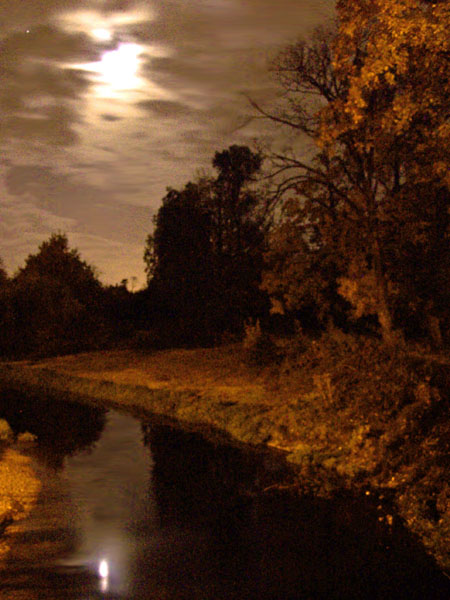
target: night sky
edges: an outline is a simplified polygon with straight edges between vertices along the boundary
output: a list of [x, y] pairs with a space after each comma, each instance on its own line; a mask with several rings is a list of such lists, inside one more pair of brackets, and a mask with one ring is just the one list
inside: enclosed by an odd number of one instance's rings
[[248, 120], [254, 113], [245, 95], [269, 108], [279, 91], [267, 68], [269, 60], [286, 44], [308, 34], [317, 25], [328, 22], [335, 8], [332, 0], [70, 0], [0, 0], [0, 254], [10, 274], [55, 230], [67, 233], [70, 245], [77, 247], [85, 260], [97, 267], [103, 283], [115, 283], [135, 275], [141, 284], [144, 280], [142, 257], [146, 235], [151, 231], [151, 215], [157, 210], [167, 186], [181, 187], [201, 169], [209, 171], [213, 153], [235, 143], [251, 145], [257, 137], [268, 140], [276, 134], [262, 120]]

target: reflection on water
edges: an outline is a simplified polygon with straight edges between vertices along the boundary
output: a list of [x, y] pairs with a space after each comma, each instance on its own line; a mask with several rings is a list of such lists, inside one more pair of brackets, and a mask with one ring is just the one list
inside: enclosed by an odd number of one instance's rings
[[150, 493], [151, 455], [141, 442], [142, 435], [139, 422], [131, 417], [114, 412], [109, 415], [101, 438], [94, 448], [67, 459], [63, 475], [69, 482], [70, 496], [78, 544], [76, 552], [65, 559], [64, 565], [87, 565], [99, 574], [102, 587], [121, 592], [125, 591], [130, 569], [136, 551], [140, 545], [139, 535], [145, 524], [145, 532], [151, 528], [155, 513], [154, 505]]
[[81, 600], [99, 597], [105, 598], [127, 597], [127, 588], [132, 578], [131, 567], [136, 562], [136, 555], [143, 551], [148, 534], [155, 526], [155, 512], [150, 483], [152, 464], [151, 454], [142, 441], [142, 430], [138, 420], [112, 411], [107, 417], [101, 437], [97, 442], [74, 455], [70, 454], [63, 459], [51, 460], [47, 451], [37, 454], [46, 458], [35, 465], [44, 484], [39, 503], [28, 519], [18, 523], [7, 531], [13, 544], [6, 571], [0, 574], [0, 598], [31, 600], [38, 598], [49, 600], [61, 598]]
[[105, 422], [106, 411], [104, 409], [62, 399], [36, 395], [25, 396], [15, 391], [7, 390], [0, 390], [0, 418], [6, 419], [16, 434], [28, 431], [38, 436], [40, 454], [47, 464], [55, 468], [61, 468], [65, 457], [73, 454], [83, 448], [90, 446], [100, 438]]
[[[290, 476], [286, 466], [271, 453], [251, 452], [210, 442], [199, 436], [158, 424], [154, 420], [143, 424], [131, 417], [112, 411], [107, 413], [82, 406], [54, 407], [63, 416], [60, 429], [48, 414], [51, 427], [45, 426], [46, 413], [33, 398], [33, 409], [21, 408], [21, 416], [29, 410], [40, 421], [41, 443], [47, 450], [37, 456], [43, 487], [39, 503], [30, 517], [7, 530], [13, 545], [9, 563], [0, 574], [0, 600], [315, 600], [380, 599], [437, 600], [450, 598], [447, 582], [420, 546], [398, 522], [391, 528], [379, 523], [379, 514], [368, 498], [356, 498], [348, 494], [328, 500], [309, 497], [300, 498], [294, 493], [276, 490], [273, 484]], [[52, 428], [55, 432], [54, 457], [49, 452]], [[17, 419], [16, 429], [33, 427]], [[90, 446], [80, 441], [90, 439]]]
[[[380, 521], [376, 502], [369, 496], [358, 497], [344, 491], [330, 499], [302, 496], [272, 484], [288, 480], [289, 474], [271, 454], [241, 451], [237, 448], [210, 443], [195, 435], [150, 424], [145, 433], [154, 458], [153, 481], [154, 492], [161, 511], [161, 527], [177, 531], [178, 539], [171, 542], [171, 570], [167, 571], [163, 560], [159, 562], [162, 568], [154, 574], [155, 581], [166, 583], [175, 598], [282, 600], [369, 600], [373, 599], [386, 600], [449, 600], [450, 583], [439, 571], [420, 545], [397, 518], [391, 527]], [[167, 580], [175, 573], [183, 573], [181, 580]]]

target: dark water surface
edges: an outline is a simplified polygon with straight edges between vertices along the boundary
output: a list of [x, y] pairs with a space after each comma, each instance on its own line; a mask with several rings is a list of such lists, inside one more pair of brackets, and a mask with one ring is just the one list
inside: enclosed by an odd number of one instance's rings
[[0, 571], [0, 600], [185, 599], [255, 599], [268, 600], [398, 598], [419, 599], [450, 598], [450, 583], [398, 521], [392, 528], [379, 520], [380, 515], [370, 497], [355, 498], [345, 494], [330, 500], [299, 496], [291, 490], [277, 489], [274, 484], [288, 481], [291, 476], [281, 460], [272, 454], [241, 449], [208, 441], [200, 436], [151, 421], [142, 422], [123, 413], [92, 408], [83, 404], [17, 397], [5, 392], [0, 403], [0, 417], [6, 417], [16, 431], [31, 430], [39, 436], [35, 462], [44, 483], [38, 504], [29, 517], [13, 526], [8, 533], [12, 549], [6, 567]]

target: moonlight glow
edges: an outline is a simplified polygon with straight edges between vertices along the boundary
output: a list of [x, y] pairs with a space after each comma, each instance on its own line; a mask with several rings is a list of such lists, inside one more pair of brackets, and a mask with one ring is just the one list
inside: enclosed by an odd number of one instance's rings
[[99, 576], [104, 579], [108, 578], [109, 573], [109, 569], [108, 562], [105, 560], [101, 560], [99, 566], [98, 573], [99, 571]]
[[106, 41], [108, 41], [112, 39], [112, 35], [110, 31], [108, 29], [102, 28], [96, 28], [91, 31], [92, 36], [99, 40]]
[[139, 57], [142, 52], [141, 46], [130, 43], [121, 43], [116, 50], [108, 51], [104, 53], [99, 63], [97, 63], [97, 69], [100, 75], [100, 81], [114, 91], [127, 90], [133, 89], [139, 86], [139, 79], [137, 75], [140, 63]]

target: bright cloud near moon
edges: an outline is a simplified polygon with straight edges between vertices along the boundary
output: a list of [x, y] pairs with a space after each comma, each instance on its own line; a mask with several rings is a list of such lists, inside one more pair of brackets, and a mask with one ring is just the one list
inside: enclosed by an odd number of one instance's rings
[[91, 30], [91, 34], [92, 34], [94, 38], [104, 41], [108, 41], [112, 39], [112, 35], [110, 31], [108, 29], [104, 28], [96, 28]]

